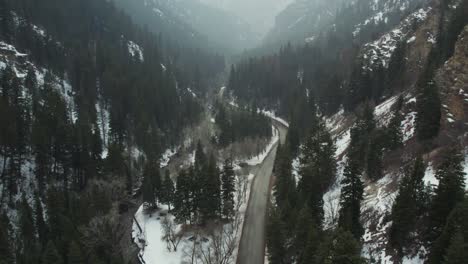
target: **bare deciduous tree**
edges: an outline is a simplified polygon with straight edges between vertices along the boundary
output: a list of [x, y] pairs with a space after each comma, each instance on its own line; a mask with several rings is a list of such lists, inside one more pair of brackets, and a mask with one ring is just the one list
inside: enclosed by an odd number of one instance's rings
[[176, 252], [178, 248], [179, 243], [181, 242], [182, 236], [177, 230], [177, 227], [172, 218], [171, 220], [170, 217], [166, 215], [163, 219], [162, 218], [161, 224], [163, 231], [163, 240], [166, 241], [168, 251], [172, 251]]

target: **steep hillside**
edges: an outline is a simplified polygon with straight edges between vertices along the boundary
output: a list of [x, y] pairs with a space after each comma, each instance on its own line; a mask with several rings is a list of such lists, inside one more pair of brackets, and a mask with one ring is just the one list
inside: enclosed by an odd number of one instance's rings
[[[97, 263], [135, 263], [137, 254], [136, 247], [130, 239], [133, 215], [136, 210], [144, 171], [147, 175], [151, 164], [164, 163], [163, 150], [180, 142], [184, 128], [197, 122], [204, 109], [192, 89], [209, 78], [199, 72], [196, 79], [184, 73], [196, 72], [194, 64], [177, 65], [173, 55], [160, 48], [157, 36], [134, 25], [129, 17], [106, 0], [62, 1], [48, 0], [40, 1], [0, 1], [0, 92], [0, 201], [0, 259], [8, 263], [54, 263], [58, 262]], [[197, 54], [199, 70], [211, 68], [222, 69], [225, 62], [218, 63], [215, 55]], [[180, 53], [181, 60], [189, 60]]]
[[288, 141], [282, 150], [276, 165], [276, 180], [270, 212], [270, 233], [266, 236], [269, 262], [322, 263], [326, 259], [338, 264], [343, 254], [354, 263], [442, 263], [443, 259], [455, 258], [455, 247], [464, 246], [463, 242], [450, 242], [456, 239], [466, 239], [466, 234], [456, 227], [464, 225], [468, 177], [466, 119], [466, 33], [468, 1], [436, 1], [356, 1], [339, 10], [332, 28], [327, 29], [302, 48], [285, 46], [275, 55], [247, 59], [232, 68], [229, 87], [236, 98], [248, 104], [256, 103], [276, 110], [290, 121]]
[[348, 2], [338, 0], [330, 1], [319, 1], [297, 0], [290, 5], [276, 17], [276, 24], [265, 40], [265, 45], [270, 45], [275, 43], [284, 44], [289, 41], [300, 44], [314, 41], [327, 31], [333, 29], [340, 38], [352, 34], [354, 40], [363, 43], [375, 38], [382, 32], [392, 28], [404, 17], [427, 2], [427, 0], [408, 0], [386, 1], [363, 0]]

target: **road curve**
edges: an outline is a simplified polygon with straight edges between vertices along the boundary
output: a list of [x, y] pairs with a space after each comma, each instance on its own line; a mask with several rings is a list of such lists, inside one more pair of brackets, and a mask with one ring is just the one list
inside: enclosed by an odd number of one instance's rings
[[[270, 183], [277, 151], [278, 143], [271, 150], [261, 165], [257, 169], [255, 178], [251, 188], [248, 206], [246, 211], [244, 224], [239, 249], [237, 260], [237, 264], [264, 264], [265, 246], [265, 232], [268, 202], [270, 191]], [[287, 128], [278, 122], [273, 121], [274, 126], [278, 129], [281, 142], [284, 143], [286, 138]]]

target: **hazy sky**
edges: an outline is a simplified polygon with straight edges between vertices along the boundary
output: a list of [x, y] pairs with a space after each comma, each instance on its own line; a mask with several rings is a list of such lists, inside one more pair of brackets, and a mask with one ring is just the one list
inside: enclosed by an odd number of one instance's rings
[[257, 33], [264, 35], [273, 26], [276, 15], [285, 8], [285, 7], [294, 0], [200, 0], [201, 2], [227, 10], [235, 14], [239, 17], [251, 24], [253, 30]]

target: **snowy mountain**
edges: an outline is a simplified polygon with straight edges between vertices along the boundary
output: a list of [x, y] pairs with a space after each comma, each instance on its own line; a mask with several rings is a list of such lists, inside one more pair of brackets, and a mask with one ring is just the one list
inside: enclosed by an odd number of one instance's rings
[[360, 41], [367, 41], [382, 32], [391, 28], [398, 23], [403, 17], [412, 12], [418, 7], [427, 2], [427, 0], [394, 0], [390, 1], [368, 0], [358, 0], [349, 2], [338, 0], [329, 1], [313, 0], [296, 0], [277, 16], [275, 26], [265, 39], [265, 43], [283, 43], [290, 41], [297, 43], [311, 42], [323, 33], [333, 27], [340, 34], [348, 34], [352, 32], [355, 38]]
[[340, 6], [341, 0], [324, 1], [318, 0], [311, 1], [309, 0], [296, 0], [286, 7], [282, 12], [277, 15], [273, 29], [269, 32], [264, 41], [266, 43], [286, 42], [289, 41], [303, 43], [303, 42], [312, 40], [316, 34], [320, 33], [321, 30], [330, 25], [334, 20], [337, 8]]

